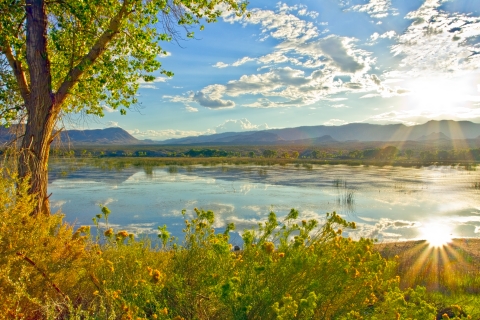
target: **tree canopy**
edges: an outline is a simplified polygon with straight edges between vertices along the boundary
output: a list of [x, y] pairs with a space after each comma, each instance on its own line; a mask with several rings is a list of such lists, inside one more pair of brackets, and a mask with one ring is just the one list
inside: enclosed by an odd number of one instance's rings
[[[158, 58], [166, 53], [160, 43], [184, 36], [193, 37], [194, 33], [185, 28], [184, 34], [177, 27], [185, 27], [203, 22], [214, 22], [221, 14], [220, 6], [225, 10], [234, 10], [239, 14], [243, 14], [247, 3], [234, 0], [189, 1], [183, 0], [162, 0], [158, 1], [132, 0], [91, 0], [87, 1], [66, 0], [44, 2], [46, 18], [46, 51], [43, 58], [47, 60], [50, 68], [51, 90], [56, 101], [61, 102], [58, 112], [77, 112], [83, 109], [86, 113], [102, 116], [105, 106], [125, 112], [126, 108], [137, 102], [136, 94], [140, 81], [153, 81], [155, 77], [151, 73], [158, 70], [166, 76], [172, 76], [173, 73], [162, 68]], [[27, 53], [29, 45], [27, 41], [27, 10], [31, 3], [44, 1], [14, 1], [1, 1], [0, 8], [0, 96], [1, 124], [8, 125], [22, 116], [28, 115], [25, 102], [35, 84], [31, 76], [31, 64], [28, 60]]]

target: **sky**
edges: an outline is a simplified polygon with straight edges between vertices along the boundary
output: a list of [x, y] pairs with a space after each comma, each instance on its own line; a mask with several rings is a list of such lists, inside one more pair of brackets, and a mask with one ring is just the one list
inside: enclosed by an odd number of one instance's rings
[[105, 107], [105, 117], [82, 124], [83, 129], [104, 128], [118, 125], [137, 138], [159, 140], [225, 132], [319, 125], [340, 125], [358, 122], [378, 124], [402, 123], [408, 125], [420, 124], [432, 120], [448, 119], [480, 122], [480, 0], [311, 0], [291, 1], [251, 0], [249, 6], [250, 18], [239, 17], [225, 11], [217, 23], [205, 25], [203, 32], [194, 27], [195, 39], [182, 39], [161, 45], [168, 54], [159, 58], [164, 69], [174, 72], [172, 79], [157, 74], [154, 83], [140, 83], [138, 107], [123, 116], [118, 112]]

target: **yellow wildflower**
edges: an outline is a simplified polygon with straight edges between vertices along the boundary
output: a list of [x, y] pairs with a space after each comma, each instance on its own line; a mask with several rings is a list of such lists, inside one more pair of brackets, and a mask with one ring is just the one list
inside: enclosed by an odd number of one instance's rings
[[117, 236], [123, 238], [127, 238], [129, 235], [130, 234], [126, 231], [124, 230], [119, 232], [118, 231]]
[[162, 276], [161, 272], [159, 270], [155, 269], [154, 271], [153, 269], [152, 275], [153, 281], [156, 282], [160, 281], [160, 280]]
[[112, 236], [114, 232], [112, 228], [110, 228], [104, 232], [104, 234], [106, 237], [110, 237]]
[[265, 242], [264, 244], [264, 248], [267, 253], [272, 253], [274, 251], [275, 247], [274, 243], [272, 242]]

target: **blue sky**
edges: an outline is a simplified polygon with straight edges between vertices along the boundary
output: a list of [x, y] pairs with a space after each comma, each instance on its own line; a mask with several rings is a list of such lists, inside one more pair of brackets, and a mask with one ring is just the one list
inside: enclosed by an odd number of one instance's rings
[[214, 24], [205, 25], [205, 31], [195, 31], [196, 39], [162, 44], [168, 55], [160, 59], [164, 68], [174, 72], [175, 77], [168, 79], [159, 75], [154, 83], [142, 83], [138, 94], [141, 104], [138, 111], [129, 111], [125, 117], [106, 108], [105, 117], [87, 124], [84, 128], [122, 127], [138, 138], [160, 140], [213, 133], [315, 125], [340, 125], [355, 122], [383, 124], [402, 123], [409, 125], [425, 122], [432, 119], [450, 119], [480, 122], [480, 0], [313, 0], [276, 2], [272, 1], [252, 0], [249, 6], [250, 18], [239, 18], [227, 12]]

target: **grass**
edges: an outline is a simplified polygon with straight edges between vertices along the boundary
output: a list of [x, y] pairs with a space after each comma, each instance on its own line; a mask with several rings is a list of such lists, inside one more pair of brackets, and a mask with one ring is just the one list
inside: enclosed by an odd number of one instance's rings
[[457, 245], [452, 250], [458, 254], [460, 263], [447, 264], [445, 258], [432, 276], [432, 264], [422, 265], [417, 274], [411, 274], [408, 266], [416, 263], [424, 253], [422, 244], [397, 251], [387, 245], [377, 246], [372, 239], [353, 240], [342, 236], [342, 231], [357, 227], [336, 214], [327, 214], [323, 221], [303, 220], [293, 208], [288, 215], [280, 220], [272, 211], [267, 220], [254, 229], [243, 231], [243, 247], [234, 252], [228, 238], [234, 224], [227, 224], [225, 231], [218, 234], [214, 229], [215, 215], [212, 211], [195, 210], [191, 218], [184, 212], [184, 239], [173, 239], [165, 226], [158, 228], [158, 241], [138, 237], [123, 230], [115, 230], [108, 225], [110, 211], [104, 206], [94, 218], [95, 232], [87, 226], [75, 227], [63, 222], [60, 214], [35, 217], [29, 216], [35, 200], [27, 193], [28, 185], [4, 170], [0, 184], [0, 318], [5, 319], [311, 319], [429, 319], [446, 314], [452, 319], [465, 313], [478, 318], [480, 314], [473, 306], [477, 303], [478, 273], [475, 268], [479, 258], [467, 246]]

